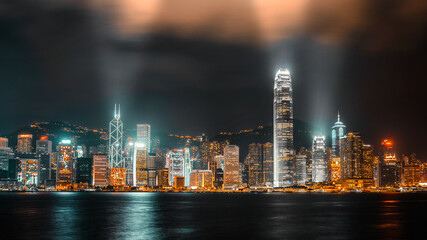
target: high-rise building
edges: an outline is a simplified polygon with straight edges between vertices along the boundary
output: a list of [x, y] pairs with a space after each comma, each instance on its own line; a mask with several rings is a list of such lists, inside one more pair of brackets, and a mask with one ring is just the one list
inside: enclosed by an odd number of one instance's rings
[[78, 183], [87, 183], [88, 185], [92, 185], [93, 182], [92, 179], [93, 159], [91, 158], [77, 158], [76, 163], [76, 178], [75, 182]]
[[169, 170], [166, 168], [164, 168], [157, 171], [157, 183], [156, 185], [160, 187], [168, 187], [169, 185]]
[[93, 155], [93, 171], [92, 176], [93, 182], [93, 186], [100, 187], [104, 187], [108, 185], [108, 166], [109, 162], [107, 156], [108, 155]]
[[415, 154], [411, 154], [410, 157], [405, 156], [404, 159], [406, 160], [402, 163], [404, 164], [402, 171], [402, 185], [405, 186], [409, 187], [416, 186], [420, 183], [422, 175], [422, 165], [421, 161], [417, 159]]
[[214, 183], [213, 183], [215, 188], [223, 188], [224, 173], [223, 169], [219, 168], [217, 170], [216, 168], [214, 179]]
[[363, 144], [362, 147], [362, 151], [361, 174], [361, 178], [368, 179], [373, 179], [374, 156], [373, 153], [374, 150], [372, 145], [367, 144]]
[[346, 126], [340, 121], [340, 116], [338, 112], [337, 121], [332, 128], [332, 157], [336, 158], [339, 157], [340, 157], [341, 149], [341, 138], [342, 138], [346, 135], [345, 130]]
[[17, 153], [26, 154], [28, 154], [32, 152], [32, 141], [33, 135], [31, 134], [21, 134], [19, 135], [18, 136]]
[[273, 121], [274, 149], [274, 187], [288, 186], [293, 184], [293, 175], [294, 171], [293, 162], [293, 110], [292, 87], [291, 76], [288, 70], [281, 68], [277, 73], [275, 78], [274, 85]]
[[213, 186], [213, 174], [211, 170], [193, 170], [190, 175], [190, 183], [189, 187], [194, 188], [212, 188]]
[[151, 126], [148, 124], [137, 124], [137, 141], [146, 145], [147, 151], [147, 153], [150, 153], [151, 149]]
[[123, 124], [120, 118], [120, 104], [118, 107], [115, 105], [115, 109], [114, 116], [113, 120], [110, 121], [109, 130], [109, 152], [108, 156], [109, 160], [110, 180], [110, 184], [113, 186], [122, 186], [126, 185], [126, 170], [125, 159], [123, 155]]
[[224, 187], [236, 187], [240, 184], [239, 163], [239, 147], [235, 145], [227, 145], [224, 149]]
[[315, 136], [313, 141], [312, 152], [312, 181], [317, 183], [327, 181], [327, 170], [326, 149], [326, 141], [324, 136]]
[[253, 143], [249, 145], [248, 165], [249, 175], [249, 182], [248, 180], [249, 186], [259, 186], [264, 185], [263, 171], [262, 166], [263, 168], [263, 145], [258, 143], [258, 144]]
[[338, 158], [331, 158], [331, 182], [338, 182], [341, 178], [341, 171], [340, 162], [340, 158], [336, 157]]
[[20, 158], [20, 166], [21, 172], [18, 172], [18, 181], [22, 182], [23, 185], [28, 186], [34, 186], [38, 185], [38, 165], [39, 159], [35, 158]]
[[74, 153], [74, 149], [71, 143], [71, 140], [62, 140], [58, 148], [59, 148], [59, 152], [57, 160], [56, 180], [57, 188], [58, 189], [65, 190], [69, 188], [72, 184], [73, 178], [73, 173]]
[[400, 181], [400, 163], [393, 149], [393, 142], [388, 140], [384, 140], [381, 145], [380, 151], [379, 162], [379, 187], [394, 187], [399, 185]]
[[296, 171], [295, 176], [295, 183], [298, 185], [305, 185], [305, 184], [307, 181], [307, 156], [305, 155], [296, 155], [295, 158]]
[[51, 179], [50, 172], [51, 172], [51, 168], [52, 146], [52, 141], [48, 140], [48, 136], [42, 136], [41, 139], [36, 141], [36, 153], [39, 157], [38, 176], [38, 183], [39, 187], [41, 185], [46, 186], [45, 181]]
[[147, 186], [148, 184], [149, 169], [148, 168], [148, 161], [147, 146], [145, 143], [137, 141], [134, 145], [134, 155], [133, 160], [134, 158], [133, 165], [134, 163], [133, 176], [133, 185], [136, 186]]
[[218, 155], [214, 157], [214, 159], [217, 163], [217, 169], [223, 169], [224, 167], [224, 156], [222, 155]]
[[42, 136], [41, 139], [36, 141], [36, 153], [39, 154], [46, 154], [50, 155], [52, 152], [52, 141], [48, 140], [47, 136]]
[[7, 148], [8, 146], [8, 138], [0, 137], [0, 149], [3, 148]]
[[169, 185], [171, 186], [175, 186], [174, 180], [175, 182], [176, 177], [183, 177], [184, 179], [184, 187], [185, 185], [185, 172], [186, 166], [185, 168], [186, 160], [186, 156], [189, 157], [188, 153], [187, 155], [186, 153], [186, 149], [174, 149], [167, 154], [167, 156], [169, 164]]
[[273, 145], [268, 142], [263, 145], [263, 179], [264, 177], [263, 182], [264, 182], [266, 186], [273, 186], [274, 176], [274, 170], [273, 151]]
[[350, 179], [361, 178], [363, 157], [362, 152], [363, 142], [359, 133], [355, 133], [349, 132], [347, 135], [341, 138], [341, 152], [340, 156], [341, 162], [340, 164], [342, 173], [341, 174], [341, 179]]

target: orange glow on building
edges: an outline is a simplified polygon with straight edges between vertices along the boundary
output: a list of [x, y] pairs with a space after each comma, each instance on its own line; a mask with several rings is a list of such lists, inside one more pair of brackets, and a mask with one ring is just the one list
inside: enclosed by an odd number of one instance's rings
[[108, 171], [107, 173], [108, 165], [108, 160], [107, 155], [93, 155], [93, 185], [95, 186], [99, 186], [103, 187], [108, 185]]
[[126, 184], [126, 169], [124, 168], [115, 167], [110, 169], [110, 185], [113, 186], [125, 186]]
[[341, 171], [340, 158], [332, 158], [331, 167], [331, 180], [332, 182], [336, 182], [340, 180], [341, 178]]
[[48, 136], [43, 136], [39, 139], [42, 140], [47, 140], [48, 138]]

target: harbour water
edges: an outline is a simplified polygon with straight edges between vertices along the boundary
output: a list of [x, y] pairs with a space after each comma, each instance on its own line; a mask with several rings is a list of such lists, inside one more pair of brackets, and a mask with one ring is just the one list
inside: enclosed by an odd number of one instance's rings
[[427, 211], [427, 193], [361, 193], [355, 194], [295, 193], [265, 194], [185, 193], [115, 192], [41, 192], [37, 193], [13, 192], [0, 192], [0, 230], [1, 239], [329, 239], [425, 239], [427, 235], [426, 223]]

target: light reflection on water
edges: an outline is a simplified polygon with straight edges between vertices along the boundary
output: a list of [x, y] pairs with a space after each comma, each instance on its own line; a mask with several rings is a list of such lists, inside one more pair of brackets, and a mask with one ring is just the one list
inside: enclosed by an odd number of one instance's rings
[[259, 239], [264, 238], [291, 239], [358, 239], [362, 238], [395, 239], [413, 236], [422, 231], [422, 221], [417, 221], [417, 216], [426, 213], [426, 194], [398, 194], [392, 195], [370, 194], [307, 194], [303, 195], [293, 194], [223, 194], [139, 193], [72, 193], [62, 192], [58, 193], [23, 194], [17, 193], [0, 193], [1, 233], [5, 232], [19, 239], [177, 239], [196, 238], [200, 239], [213, 238]]

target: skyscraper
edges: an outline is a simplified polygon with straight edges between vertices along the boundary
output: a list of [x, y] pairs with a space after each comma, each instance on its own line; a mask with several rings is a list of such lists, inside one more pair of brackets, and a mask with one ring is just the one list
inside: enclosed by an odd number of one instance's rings
[[52, 146], [52, 141], [48, 141], [47, 136], [42, 136], [41, 139], [36, 141], [36, 154], [38, 154], [40, 159], [39, 160], [38, 165], [39, 163], [38, 170], [38, 185], [45, 185], [45, 181], [50, 179], [51, 164]]
[[93, 186], [95, 186], [104, 187], [108, 185], [108, 163], [109, 163], [106, 155], [93, 155], [93, 172], [92, 176], [93, 180]]
[[57, 169], [56, 173], [57, 177], [56, 178], [57, 188], [62, 190], [66, 190], [67, 189], [71, 186], [73, 178], [73, 167], [74, 153], [74, 149], [72, 145], [70, 140], [62, 140], [59, 146], [59, 153], [57, 161]]
[[20, 153], [24, 154], [28, 154], [32, 152], [32, 141], [33, 135], [31, 134], [20, 134], [19, 136], [18, 134], [18, 139], [17, 152]]
[[151, 142], [151, 126], [148, 124], [137, 124], [137, 141], [146, 145], [147, 153], [147, 154], [150, 153], [151, 147], [150, 140]]
[[263, 176], [264, 178], [263, 182], [264, 182], [266, 186], [273, 186], [274, 167], [273, 154], [273, 145], [270, 143], [268, 142], [263, 145]]
[[123, 155], [123, 124], [120, 118], [120, 104], [118, 107], [115, 105], [115, 109], [114, 116], [113, 120], [110, 121], [109, 130], [109, 156], [108, 154], [109, 162], [108, 164], [109, 168], [110, 185], [115, 186], [122, 186], [126, 185], [126, 170], [125, 159]]
[[239, 147], [235, 145], [227, 145], [224, 149], [224, 182], [223, 180], [224, 187], [235, 187], [240, 184], [239, 163]]
[[[169, 185], [174, 186], [176, 177], [184, 177], [185, 175], [185, 159], [186, 155], [185, 153], [185, 149], [175, 149], [169, 152], [167, 157], [169, 160]], [[184, 180], [184, 186], [185, 184], [185, 178]]]
[[[112, 171], [119, 172], [125, 172], [125, 160], [123, 156], [123, 124], [120, 118], [120, 105], [117, 107], [115, 104], [114, 118], [110, 121], [109, 128], [109, 152], [108, 156], [109, 162], [109, 166]], [[113, 170], [113, 168], [121, 168], [119, 169]], [[111, 174], [111, 176], [116, 176], [115, 174]], [[115, 183], [114, 179], [111, 183]]]
[[340, 139], [345, 136], [345, 130], [346, 126], [340, 121], [340, 116], [338, 112], [337, 121], [332, 128], [332, 158], [333, 156], [335, 158], [340, 157], [341, 147], [341, 141]]
[[263, 158], [262, 149], [263, 151], [263, 145], [258, 143], [257, 144], [253, 143], [249, 145], [249, 153], [248, 157], [249, 163], [248, 169], [249, 171], [249, 186], [259, 186], [264, 184], [263, 177], [263, 172], [262, 168], [263, 166], [262, 162]]
[[134, 158], [133, 164], [134, 168], [133, 169], [133, 185], [136, 186], [147, 186], [148, 184], [148, 176], [149, 172], [148, 165], [148, 160], [147, 147], [143, 142], [139, 142], [137, 141], [134, 145], [134, 155], [133, 160]]
[[296, 184], [301, 185], [305, 185], [305, 184], [307, 181], [307, 156], [305, 155], [296, 155], [295, 158], [296, 165], [296, 169], [295, 180]]
[[381, 145], [380, 151], [379, 162], [379, 187], [392, 187], [397, 186], [400, 182], [400, 164], [393, 149], [393, 142], [389, 140], [384, 140]]
[[292, 185], [294, 172], [293, 167], [293, 111], [292, 88], [291, 76], [287, 69], [280, 68], [276, 75], [274, 83], [274, 92], [273, 115], [274, 141], [273, 145], [274, 151], [274, 186], [277, 187]]
[[327, 171], [326, 150], [326, 141], [324, 136], [315, 136], [313, 141], [312, 152], [312, 181], [315, 182], [322, 182], [327, 181]]
[[363, 143], [360, 134], [358, 133], [349, 132], [347, 135], [341, 138], [341, 157], [340, 155], [341, 163], [341, 170], [342, 172], [341, 177], [344, 179], [348, 179], [361, 178], [362, 168], [362, 159], [363, 161], [362, 151]]

